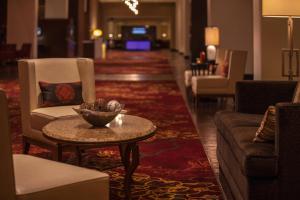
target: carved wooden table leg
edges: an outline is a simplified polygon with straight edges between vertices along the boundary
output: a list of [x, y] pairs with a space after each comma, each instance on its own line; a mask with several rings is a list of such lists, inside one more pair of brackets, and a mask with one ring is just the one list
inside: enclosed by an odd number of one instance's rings
[[127, 144], [124, 144], [119, 146], [120, 150], [121, 158], [125, 168], [124, 191], [125, 190], [126, 199], [131, 199], [131, 190], [132, 176], [134, 172], [139, 164], [139, 147], [137, 143], [131, 143]]

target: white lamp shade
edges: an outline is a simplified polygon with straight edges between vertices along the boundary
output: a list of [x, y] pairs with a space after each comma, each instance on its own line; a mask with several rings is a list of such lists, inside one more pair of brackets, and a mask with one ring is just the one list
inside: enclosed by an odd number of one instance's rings
[[206, 46], [211, 45], [219, 45], [220, 41], [220, 35], [219, 37], [220, 33], [219, 28], [215, 27], [206, 27], [205, 30], [205, 40]]
[[281, 17], [286, 18], [291, 16], [292, 17], [300, 17], [300, 0], [262, 0], [262, 4], [263, 14], [264, 17]]

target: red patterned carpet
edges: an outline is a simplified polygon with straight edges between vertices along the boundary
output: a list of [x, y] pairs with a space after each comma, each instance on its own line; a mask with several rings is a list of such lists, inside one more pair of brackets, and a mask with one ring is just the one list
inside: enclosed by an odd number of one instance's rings
[[143, 52], [138, 52], [132, 51], [134, 52], [118, 51], [108, 51], [106, 60], [95, 60], [95, 73], [98, 74], [171, 74], [172, 72], [171, 68], [170, 68], [168, 63], [167, 54], [163, 52], [159, 51]]
[[[142, 116], [152, 120], [158, 127], [157, 135], [147, 141], [140, 143], [141, 160], [140, 164], [133, 177], [135, 181], [132, 187], [132, 191], [133, 199], [174, 199], [178, 200], [185, 199], [221, 199], [221, 192], [214, 175], [188, 111], [176, 82], [96, 82], [97, 98], [117, 99], [126, 104], [126, 108], [130, 114]], [[124, 170], [120, 163], [120, 159], [117, 147], [101, 149], [100, 158], [97, 154], [99, 149], [89, 150], [84, 155], [83, 165], [92, 168], [96, 168], [102, 170], [114, 166], [118, 167], [105, 171], [110, 174], [111, 180], [111, 199], [123, 199], [123, 186]], [[13, 149], [16, 154], [21, 152], [20, 114], [19, 103], [19, 87], [17, 81], [0, 81], [0, 88], [4, 88], [8, 95], [13, 136]], [[43, 149], [36, 147], [31, 149], [30, 154], [46, 158], [50, 158], [50, 153]], [[77, 158], [71, 153], [64, 153], [64, 162], [75, 164]]]

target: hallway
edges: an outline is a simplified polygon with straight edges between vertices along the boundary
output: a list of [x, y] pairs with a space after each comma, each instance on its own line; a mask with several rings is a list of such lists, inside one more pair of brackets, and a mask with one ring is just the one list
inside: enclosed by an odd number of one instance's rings
[[[215, 133], [209, 128], [213, 127], [212, 119], [213, 113], [201, 115], [201, 130], [208, 130], [208, 133], [197, 131], [183, 97], [185, 93], [181, 91], [175, 81], [177, 80], [181, 89], [182, 85], [179, 72], [185, 65], [180, 55], [167, 52], [151, 52], [140, 55], [136, 52], [124, 52], [125, 58], [113, 64], [112, 68], [117, 65], [115, 73], [102, 75], [106, 79], [101, 79], [101, 74], [96, 73], [96, 98], [115, 99], [125, 104], [128, 114], [136, 115], [148, 118], [156, 124], [158, 129], [154, 137], [140, 144], [141, 157], [139, 166], [134, 175], [134, 182], [132, 190], [133, 199], [150, 198], [184, 199], [205, 197], [212, 199], [221, 199], [221, 191], [216, 177], [211, 167], [211, 163], [216, 165], [214, 152], [215, 148]], [[108, 173], [111, 177], [111, 199], [119, 199], [124, 196], [122, 187], [124, 172], [120, 162], [118, 149], [113, 147], [89, 150], [83, 154], [82, 167], [95, 168]], [[16, 154], [21, 152], [20, 116], [19, 103], [19, 88], [17, 79], [1, 80], [0, 85], [8, 94], [11, 116], [11, 123], [13, 131], [13, 149]], [[170, 68], [170, 73], [145, 74], [137, 73], [132, 74], [130, 66], [137, 67], [139, 62], [144, 71], [151, 71], [154, 62], [164, 68]], [[29, 153], [33, 155], [45, 158], [51, 158], [50, 151], [33, 146]], [[63, 161], [72, 164], [77, 164], [77, 157], [72, 152], [63, 154]], [[159, 60], [147, 59], [152, 53], [156, 56], [163, 56]], [[123, 66], [129, 73], [125, 69], [121, 75], [117, 73]], [[201, 145], [198, 132], [204, 142]], [[208, 161], [205, 151], [211, 156]], [[169, 60], [174, 67], [168, 65]], [[129, 62], [125, 66], [123, 62]], [[102, 65], [96, 64], [96, 68]], [[132, 60], [133, 64], [129, 65]]]

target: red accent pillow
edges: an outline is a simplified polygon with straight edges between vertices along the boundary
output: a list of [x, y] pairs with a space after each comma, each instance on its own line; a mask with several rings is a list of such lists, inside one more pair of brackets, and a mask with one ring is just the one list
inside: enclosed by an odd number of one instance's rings
[[227, 77], [228, 77], [229, 69], [229, 63], [226, 61], [225, 60], [222, 66], [221, 64], [221, 70], [222, 76]]
[[82, 92], [82, 83], [80, 82], [66, 83], [49, 83], [40, 81], [39, 84], [41, 90], [42, 96], [42, 103], [41, 107], [66, 106], [64, 105], [78, 105], [83, 103]]

